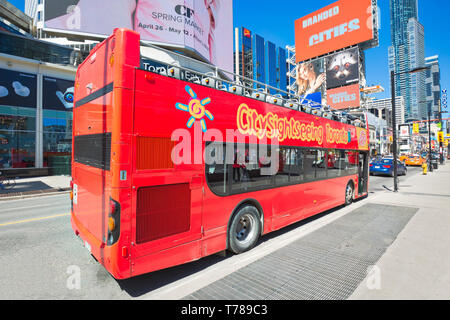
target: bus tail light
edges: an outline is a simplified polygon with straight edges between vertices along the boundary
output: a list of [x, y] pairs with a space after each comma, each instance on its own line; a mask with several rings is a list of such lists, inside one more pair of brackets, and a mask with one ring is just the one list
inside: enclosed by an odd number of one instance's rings
[[123, 248], [122, 246], [122, 256], [123, 258], [127, 258], [128, 256], [128, 247], [124, 246]]
[[120, 216], [121, 210], [119, 202], [116, 201], [111, 198], [110, 199], [109, 205], [108, 226], [108, 230], [107, 245], [111, 245], [115, 244], [118, 240], [120, 235]]

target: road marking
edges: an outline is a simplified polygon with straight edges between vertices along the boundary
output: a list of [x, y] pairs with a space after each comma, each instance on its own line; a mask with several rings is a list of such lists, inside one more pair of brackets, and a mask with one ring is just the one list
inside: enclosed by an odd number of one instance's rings
[[[56, 205], [52, 204], [47, 203], [47, 204], [38, 205], [23, 207], [15, 207], [7, 208], [0, 210], [0, 213], [7, 211], [17, 211], [27, 209], [33, 209], [37, 208], [50, 207], [54, 208], [55, 206]], [[68, 204], [60, 204], [60, 206], [69, 207], [70, 207], [70, 203]]]
[[16, 221], [0, 224], [0, 227], [5, 226], [19, 224], [31, 222], [43, 220], [47, 220], [49, 219], [61, 217], [70, 215], [70, 213], [65, 213], [67, 214], [62, 214], [50, 216], [37, 218], [28, 219], [24, 220]]

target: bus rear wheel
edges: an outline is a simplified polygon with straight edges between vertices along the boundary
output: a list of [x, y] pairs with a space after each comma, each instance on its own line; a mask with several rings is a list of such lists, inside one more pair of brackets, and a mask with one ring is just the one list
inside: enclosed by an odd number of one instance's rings
[[349, 182], [347, 185], [345, 193], [345, 204], [346, 206], [350, 205], [353, 201], [354, 191], [354, 186], [352, 182]]
[[259, 238], [261, 227], [259, 212], [256, 208], [250, 205], [246, 205], [238, 210], [232, 219], [228, 232], [228, 249], [236, 254], [242, 253], [249, 250], [255, 246]]

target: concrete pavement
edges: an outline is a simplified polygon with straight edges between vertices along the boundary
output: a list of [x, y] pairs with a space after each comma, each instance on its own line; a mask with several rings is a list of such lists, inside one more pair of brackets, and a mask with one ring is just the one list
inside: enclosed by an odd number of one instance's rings
[[369, 200], [374, 203], [419, 208], [417, 212], [377, 263], [374, 272], [369, 272], [367, 277], [354, 292], [350, 299], [376, 300], [405, 299], [409, 300], [424, 299], [450, 299], [450, 164], [446, 164], [428, 175], [417, 175], [413, 176], [400, 185], [399, 193], [385, 192]]
[[28, 178], [16, 179], [16, 183], [15, 187], [10, 190], [0, 190], [0, 201], [4, 200], [8, 200], [39, 196], [51, 194], [56, 194], [64, 192], [68, 192], [70, 189], [70, 184], [71, 176], [43, 176], [45, 177]]

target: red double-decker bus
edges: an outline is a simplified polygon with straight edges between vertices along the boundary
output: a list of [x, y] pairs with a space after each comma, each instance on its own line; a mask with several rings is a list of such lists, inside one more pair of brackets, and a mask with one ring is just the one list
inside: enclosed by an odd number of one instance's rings
[[279, 96], [273, 97], [266, 92], [248, 96], [234, 83], [209, 75], [196, 74], [178, 66], [166, 65], [151, 72], [142, 67], [139, 33], [118, 28], [114, 34], [97, 46], [79, 68], [76, 77], [73, 121], [72, 200], [71, 221], [74, 232], [81, 237], [93, 256], [117, 279], [127, 278], [184, 263], [226, 250], [238, 253], [251, 249], [261, 236], [293, 223], [367, 195], [368, 181], [368, 130], [364, 126], [319, 110], [314, 111]]

